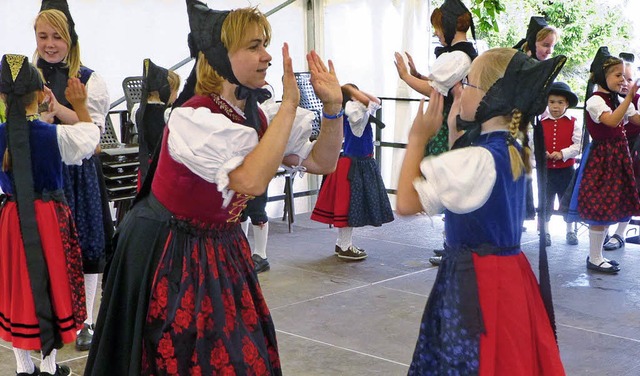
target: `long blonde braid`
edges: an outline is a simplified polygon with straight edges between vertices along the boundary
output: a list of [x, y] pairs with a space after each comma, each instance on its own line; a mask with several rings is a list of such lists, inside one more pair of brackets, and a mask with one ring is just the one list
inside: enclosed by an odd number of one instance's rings
[[514, 182], [520, 177], [524, 171], [530, 172], [531, 170], [529, 159], [531, 152], [530, 148], [528, 146], [528, 137], [526, 131], [526, 123], [525, 126], [524, 132], [521, 130], [522, 114], [519, 110], [514, 110], [511, 121], [509, 125], [509, 132], [513, 140], [521, 139], [523, 143], [522, 152], [519, 151], [513, 142], [510, 142], [508, 149], [510, 158], [511, 170]]

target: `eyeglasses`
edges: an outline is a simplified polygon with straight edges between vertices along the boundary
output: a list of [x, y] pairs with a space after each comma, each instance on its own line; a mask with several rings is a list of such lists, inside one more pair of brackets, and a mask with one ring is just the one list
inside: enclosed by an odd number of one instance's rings
[[487, 91], [479, 87], [469, 83], [467, 77], [466, 77], [462, 79], [461, 83], [463, 87], [463, 88], [467, 86], [470, 87], [480, 90], [484, 92], [486, 92]]

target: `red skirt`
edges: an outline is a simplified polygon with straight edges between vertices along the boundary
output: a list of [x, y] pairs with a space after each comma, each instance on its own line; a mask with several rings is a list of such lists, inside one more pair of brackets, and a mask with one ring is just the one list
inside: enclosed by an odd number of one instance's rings
[[334, 172], [326, 176], [319, 193], [317, 201], [310, 219], [323, 223], [329, 224], [339, 228], [348, 227], [348, 218], [350, 203], [350, 184], [348, 177], [351, 165], [351, 159], [347, 157], [341, 156], [338, 161], [336, 169]]
[[537, 280], [524, 253], [513, 256], [483, 256], [473, 255], [477, 281], [480, 305], [486, 332], [480, 336], [480, 363], [479, 375], [543, 375], [548, 376], [565, 375], [558, 348], [541, 296]]
[[[49, 282], [52, 306], [58, 330], [64, 343], [75, 342], [77, 330], [81, 329], [87, 314], [81, 252], [76, 232], [68, 206], [58, 202], [35, 200], [35, 211], [45, 260], [50, 278]], [[34, 302], [38, 297], [33, 297], [26, 261], [26, 257], [20, 231], [16, 202], [8, 202], [0, 212], [0, 338], [11, 343], [14, 347], [26, 350], [37, 350], [41, 349], [40, 332]]]

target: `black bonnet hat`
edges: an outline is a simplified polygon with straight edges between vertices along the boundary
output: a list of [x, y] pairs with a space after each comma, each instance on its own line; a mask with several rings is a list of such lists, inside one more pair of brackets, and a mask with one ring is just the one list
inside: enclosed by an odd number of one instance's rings
[[590, 72], [593, 73], [594, 79], [594, 83], [611, 92], [606, 83], [606, 78], [604, 68], [604, 64], [608, 59], [614, 57], [610, 54], [607, 46], [603, 46], [598, 49], [595, 57], [591, 64], [590, 68]]
[[140, 105], [136, 113], [136, 122], [139, 128], [142, 126], [149, 93], [158, 90], [160, 99], [166, 105], [168, 105], [168, 101], [171, 94], [171, 90], [168, 79], [168, 70], [153, 63], [150, 59], [146, 58], [143, 62], [142, 91], [141, 96]]
[[155, 91], [159, 91], [160, 100], [165, 103], [170, 99], [171, 90], [168, 78], [169, 71], [166, 69], [155, 64], [148, 58], [143, 61], [143, 85], [147, 94]]
[[78, 40], [78, 36], [75, 30], [75, 24], [72, 17], [70, 13], [68, 4], [66, 0], [43, 0], [40, 11], [48, 10], [51, 9], [58, 10], [65, 14], [68, 22], [68, 27], [71, 39], [72, 46], [76, 45]]
[[[461, 0], [446, 0], [439, 8], [442, 13], [442, 19], [443, 31], [446, 43], [450, 46], [457, 30], [457, 23], [458, 17], [466, 13], [470, 13], [468, 9]], [[474, 40], [476, 39], [473, 19], [472, 17], [470, 26]]]
[[218, 11], [210, 9], [207, 5], [197, 0], [187, 0], [187, 11], [189, 19], [190, 31], [191, 29], [189, 40], [195, 45], [189, 47], [192, 51], [194, 46], [198, 51], [202, 51], [209, 63], [223, 78], [236, 85], [240, 84], [234, 74], [228, 56], [228, 52], [221, 40], [221, 32], [224, 21], [230, 12], [228, 11]]
[[40, 297], [34, 301], [38, 320], [43, 357], [48, 356], [55, 347], [62, 347], [62, 342], [59, 334], [55, 328], [55, 318], [52, 312], [52, 306], [48, 291], [49, 287], [49, 277], [36, 218], [34, 202], [35, 198], [31, 155], [30, 136], [30, 128], [27, 123], [25, 107], [20, 97], [33, 91], [42, 90], [43, 84], [39, 73], [35, 67], [29, 63], [26, 56], [6, 54], [2, 57], [0, 73], [0, 91], [7, 95], [7, 139], [8, 149], [11, 156], [11, 168], [13, 175], [13, 187], [26, 259], [27, 268], [34, 296]]
[[510, 115], [516, 109], [523, 113], [522, 122], [529, 122], [530, 118], [543, 112], [547, 105], [547, 97], [552, 83], [566, 62], [566, 58], [562, 54], [544, 61], [539, 61], [526, 55], [526, 54], [518, 50], [510, 61], [503, 77], [497, 80], [486, 93], [478, 107], [475, 118], [477, 122], [481, 123], [496, 116]]
[[569, 103], [569, 107], [572, 108], [577, 105], [579, 100], [577, 95], [573, 92], [572, 92], [570, 87], [564, 82], [557, 81], [552, 83], [549, 91], [549, 95], [553, 94], [562, 96], [566, 98]]
[[625, 52], [621, 52], [620, 51], [619, 56], [624, 62], [633, 63], [634, 63], [635, 59], [635, 55], [632, 53]]
[[[254, 89], [248, 88], [241, 84], [234, 75], [228, 55], [228, 51], [221, 40], [221, 32], [224, 21], [230, 12], [226, 11], [216, 11], [211, 9], [205, 4], [198, 0], [186, 0], [190, 27], [190, 32], [188, 40], [190, 51], [192, 55], [197, 51], [201, 51], [215, 71], [228, 81], [238, 86], [235, 93], [237, 99], [246, 99], [244, 112], [246, 119], [245, 124], [259, 131], [260, 125], [257, 103], [270, 98], [271, 94], [268, 90], [260, 88]], [[192, 91], [195, 86], [196, 74], [192, 71], [185, 87]]]
[[538, 16], [532, 16], [530, 20], [525, 39], [523, 39], [513, 48], [521, 49], [525, 42], [527, 43], [527, 47], [531, 52], [531, 57], [537, 59], [536, 51], [536, 47], [537, 35], [541, 30], [548, 26], [548, 25], [544, 17]]

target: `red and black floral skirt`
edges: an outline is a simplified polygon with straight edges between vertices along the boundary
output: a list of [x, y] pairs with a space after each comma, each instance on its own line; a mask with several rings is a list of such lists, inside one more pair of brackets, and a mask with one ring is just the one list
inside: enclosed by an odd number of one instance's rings
[[[81, 252], [75, 227], [68, 206], [60, 202], [36, 200], [35, 205], [36, 218], [49, 277], [50, 295], [57, 328], [64, 343], [75, 342], [77, 330], [81, 329], [87, 314]], [[39, 298], [32, 294], [24, 246], [21, 235], [16, 202], [10, 201], [0, 209], [0, 338], [11, 343], [14, 347], [26, 350], [41, 350], [40, 332], [34, 300]]]
[[262, 294], [251, 257], [250, 247], [238, 223], [208, 224], [175, 218], [153, 195], [149, 195], [133, 206], [121, 223], [115, 237], [116, 250], [105, 271], [104, 292], [92, 343], [85, 369], [85, 376], [138, 375], [281, 375], [274, 325]]

